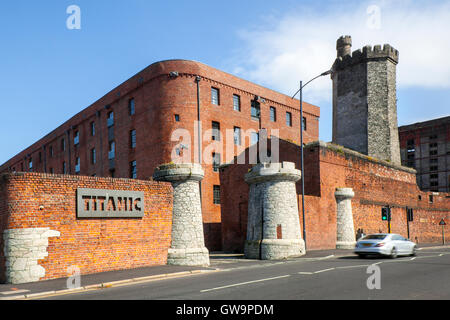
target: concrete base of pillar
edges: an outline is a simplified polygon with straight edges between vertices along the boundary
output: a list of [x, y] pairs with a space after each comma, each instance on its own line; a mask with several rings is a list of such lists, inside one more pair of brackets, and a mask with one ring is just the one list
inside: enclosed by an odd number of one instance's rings
[[172, 248], [168, 250], [168, 259], [167, 264], [170, 265], [193, 266], [210, 266], [209, 253], [208, 248], [204, 247], [202, 248], [198, 248], [176, 249], [172, 249]]
[[292, 257], [302, 256], [306, 253], [304, 239], [263, 239], [265, 240], [251, 241], [246, 241], [244, 252], [245, 257], [249, 259], [273, 260], [277, 260], [286, 259]]
[[354, 241], [347, 242], [343, 241], [337, 241], [336, 244], [336, 249], [342, 249], [353, 250], [355, 248], [356, 242]]

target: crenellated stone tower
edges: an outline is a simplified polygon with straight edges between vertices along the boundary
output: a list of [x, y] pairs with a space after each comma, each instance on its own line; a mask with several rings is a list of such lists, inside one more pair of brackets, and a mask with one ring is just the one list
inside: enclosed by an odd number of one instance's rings
[[396, 79], [396, 68], [399, 58], [399, 52], [386, 43], [382, 48], [379, 44], [373, 47], [367, 46], [351, 53], [352, 40], [350, 36], [342, 36], [337, 41], [337, 58], [334, 63], [332, 76], [333, 84], [333, 142], [375, 158], [389, 161], [395, 164], [401, 165], [397, 118]]

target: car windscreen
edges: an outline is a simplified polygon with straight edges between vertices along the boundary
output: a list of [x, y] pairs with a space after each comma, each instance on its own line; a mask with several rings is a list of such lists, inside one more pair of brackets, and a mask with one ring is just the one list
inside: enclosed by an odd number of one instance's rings
[[364, 240], [382, 240], [386, 238], [386, 235], [368, 235], [361, 239]]

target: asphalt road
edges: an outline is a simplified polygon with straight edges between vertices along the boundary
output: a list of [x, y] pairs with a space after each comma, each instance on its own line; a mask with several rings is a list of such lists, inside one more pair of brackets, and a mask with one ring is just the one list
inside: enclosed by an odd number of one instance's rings
[[450, 299], [450, 249], [440, 249], [419, 251], [416, 257], [401, 257], [396, 259], [378, 258], [361, 259], [355, 256], [337, 257], [315, 261], [295, 260], [269, 264], [245, 266], [224, 271], [206, 273], [182, 278], [168, 279], [95, 290], [78, 293], [40, 298], [47, 300], [150, 300], [177, 300], [289, 300], [316, 299], [323, 300], [346, 299], [367, 300], [386, 299], [390, 300], [431, 299]]

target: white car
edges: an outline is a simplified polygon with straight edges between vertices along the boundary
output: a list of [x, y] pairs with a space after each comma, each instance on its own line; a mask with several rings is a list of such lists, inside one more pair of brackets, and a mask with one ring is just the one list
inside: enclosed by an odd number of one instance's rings
[[398, 234], [370, 234], [365, 236], [357, 241], [354, 251], [359, 257], [364, 257], [368, 255], [381, 255], [390, 256], [391, 258], [395, 258], [402, 255], [408, 255], [412, 256], [416, 255], [417, 245], [413, 242], [405, 238]]

